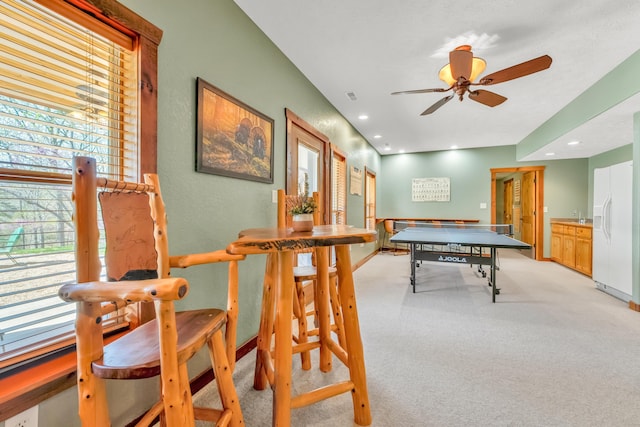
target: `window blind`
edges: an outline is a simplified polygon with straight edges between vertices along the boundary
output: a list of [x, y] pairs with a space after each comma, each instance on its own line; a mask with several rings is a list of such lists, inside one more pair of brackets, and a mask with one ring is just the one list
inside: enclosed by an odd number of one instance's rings
[[0, 5], [0, 145], [3, 150], [0, 156], [0, 168], [13, 168], [56, 173], [69, 173], [73, 155], [84, 154], [97, 158], [100, 174], [119, 179], [136, 179], [137, 104], [136, 67], [134, 52], [34, 2], [26, 1], [4, 0]]
[[[0, 277], [0, 374], [23, 362], [72, 343], [75, 313], [74, 304], [61, 303], [56, 290], [63, 284], [75, 280], [71, 191], [71, 168], [73, 155], [89, 155], [97, 160], [99, 175], [119, 180], [139, 181], [137, 55], [134, 49], [134, 40], [62, 1], [54, 0], [3, 0], [0, 4], [0, 244], [20, 226], [24, 231], [11, 252], [16, 264], [0, 258], [2, 270]], [[104, 319], [105, 332], [128, 325], [123, 313], [112, 313]]]
[[346, 158], [334, 151], [332, 154], [332, 217], [331, 219], [333, 224], [346, 224]]
[[365, 225], [367, 229], [375, 229], [376, 221], [376, 179], [375, 174], [369, 171], [365, 170], [366, 176], [365, 199], [366, 197], [365, 208]]

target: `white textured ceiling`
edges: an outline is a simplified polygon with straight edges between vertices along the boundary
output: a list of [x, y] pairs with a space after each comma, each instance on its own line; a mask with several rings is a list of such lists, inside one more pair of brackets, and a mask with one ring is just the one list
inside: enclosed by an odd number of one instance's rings
[[[460, 148], [485, 147], [517, 144], [571, 101], [640, 48], [640, 0], [566, 0], [459, 0], [454, 2], [438, 0], [272, 0], [266, 1], [234, 0], [239, 6], [364, 137], [382, 154], [444, 150], [456, 145]], [[456, 37], [470, 34], [478, 35], [473, 52], [487, 61], [485, 75], [545, 54], [554, 58], [550, 69], [528, 76], [491, 86], [490, 90], [509, 99], [494, 109], [465, 98], [461, 103], [456, 97], [430, 116], [420, 116], [421, 112], [445, 95], [440, 93], [391, 96], [390, 92], [446, 86], [437, 76], [440, 68], [448, 62], [446, 55], [436, 55], [445, 45], [454, 47], [462, 43]], [[640, 110], [640, 98], [635, 96], [527, 157], [527, 161], [547, 158], [545, 152], [556, 152], [555, 159], [588, 157], [632, 142], [631, 114]], [[566, 143], [574, 138], [583, 142], [570, 148]], [[346, 92], [354, 92], [358, 100], [350, 100]], [[369, 115], [368, 121], [358, 120], [360, 114]]]

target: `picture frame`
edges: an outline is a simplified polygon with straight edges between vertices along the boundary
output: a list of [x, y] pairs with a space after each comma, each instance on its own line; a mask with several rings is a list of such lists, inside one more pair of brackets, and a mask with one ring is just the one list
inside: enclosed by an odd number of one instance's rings
[[199, 172], [273, 184], [274, 120], [198, 77], [197, 82], [197, 121], [196, 144], [196, 171]]

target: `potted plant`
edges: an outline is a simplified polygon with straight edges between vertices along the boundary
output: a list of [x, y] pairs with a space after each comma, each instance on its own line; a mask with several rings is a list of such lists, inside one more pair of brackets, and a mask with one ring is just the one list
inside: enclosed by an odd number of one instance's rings
[[304, 186], [302, 191], [291, 199], [290, 202], [289, 212], [292, 216], [292, 226], [294, 231], [311, 231], [313, 228], [313, 214], [317, 207], [314, 199], [308, 193], [308, 179], [306, 173], [305, 175]]

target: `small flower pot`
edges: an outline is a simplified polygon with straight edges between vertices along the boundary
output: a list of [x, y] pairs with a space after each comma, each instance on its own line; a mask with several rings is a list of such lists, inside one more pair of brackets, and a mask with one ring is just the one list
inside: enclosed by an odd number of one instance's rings
[[293, 215], [292, 220], [292, 227], [294, 231], [301, 232], [308, 231], [312, 231], [313, 227], [313, 214], [296, 214], [298, 215]]

